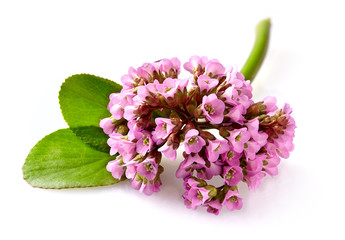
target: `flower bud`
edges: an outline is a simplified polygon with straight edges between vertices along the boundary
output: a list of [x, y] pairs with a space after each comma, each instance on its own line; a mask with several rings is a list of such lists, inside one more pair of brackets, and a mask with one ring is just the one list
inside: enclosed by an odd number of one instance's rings
[[171, 134], [170, 134], [167, 140], [167, 144], [168, 146], [172, 145], [173, 147], [173, 149], [177, 149], [179, 147], [180, 143], [180, 140], [181, 142], [179, 135], [177, 133], [173, 133]]
[[210, 191], [209, 192], [208, 194], [211, 198], [216, 196], [217, 194], [217, 188], [211, 185], [208, 185], [204, 188]]
[[129, 130], [126, 124], [122, 124], [118, 126], [117, 129], [117, 133], [119, 133], [123, 135], [127, 135], [127, 134]]
[[173, 117], [174, 118], [170, 118], [172, 124], [177, 125], [178, 125], [182, 122], [181, 121], [179, 118]]
[[230, 136], [230, 134], [227, 129], [226, 127], [220, 127], [219, 132], [219, 133], [222, 137], [226, 138]]
[[186, 108], [188, 112], [188, 113], [193, 114], [195, 110], [196, 106], [194, 103], [190, 102], [191, 103], [187, 104]]
[[197, 118], [198, 118], [202, 115], [203, 111], [201, 108], [202, 107], [199, 107], [195, 109], [194, 113], [194, 117]]
[[246, 117], [248, 119], [252, 119], [256, 117], [265, 113], [264, 111], [266, 108], [266, 106], [262, 104], [265, 103], [262, 101], [251, 105], [247, 110]]
[[201, 131], [200, 134], [200, 136], [206, 140], [215, 140], [216, 138], [213, 134], [207, 131]]

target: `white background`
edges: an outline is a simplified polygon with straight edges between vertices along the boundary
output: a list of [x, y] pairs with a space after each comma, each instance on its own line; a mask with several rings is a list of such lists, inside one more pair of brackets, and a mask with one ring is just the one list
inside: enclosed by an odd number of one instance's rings
[[[0, 1], [0, 56], [1, 138], [0, 196], [1, 239], [170, 239], [271, 239], [297, 239], [319, 237], [330, 239], [344, 239], [344, 172], [345, 168], [344, 145], [344, 98], [345, 14], [341, 1], [204, 1], [32, 1]], [[256, 192], [248, 191], [244, 185], [240, 185], [240, 192], [244, 200], [244, 205], [241, 211], [229, 212], [224, 208], [219, 216], [208, 214], [203, 207], [195, 211], [186, 209], [181, 196], [183, 192], [182, 181], [173, 176], [181, 158], [173, 164], [164, 159], [165, 172], [162, 177], [163, 185], [160, 192], [149, 197], [131, 189], [129, 182], [106, 187], [66, 190], [46, 190], [33, 188], [23, 180], [21, 168], [30, 149], [44, 136], [58, 129], [67, 127], [60, 112], [58, 101], [58, 90], [65, 78], [75, 73], [90, 73], [119, 82], [121, 76], [126, 73], [129, 66], [139, 67], [142, 63], [177, 56], [183, 62], [187, 62], [190, 56], [197, 54], [219, 59], [224, 65], [235, 64], [242, 66], [251, 49], [254, 39], [254, 29], [257, 22], [269, 16], [272, 20], [272, 35], [268, 55], [254, 83], [254, 99], [259, 100], [268, 95], [276, 96], [280, 105], [287, 101], [293, 108], [297, 125], [294, 151], [289, 159], [283, 160], [279, 168], [280, 173], [276, 178], [267, 177]]]

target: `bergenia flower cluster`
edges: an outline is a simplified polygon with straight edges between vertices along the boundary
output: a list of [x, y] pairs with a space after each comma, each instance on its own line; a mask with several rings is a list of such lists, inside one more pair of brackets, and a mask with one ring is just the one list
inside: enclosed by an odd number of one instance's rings
[[[287, 158], [294, 147], [292, 141], [294, 136], [295, 122], [291, 115], [292, 110], [287, 103], [279, 110], [274, 97], [267, 97], [262, 101], [255, 103], [252, 99], [252, 87], [249, 80], [246, 81], [243, 75], [231, 67], [226, 68], [217, 60], [204, 57], [194, 56], [182, 66], [192, 74], [190, 78], [180, 80], [180, 62], [177, 58], [165, 59], [152, 63], [147, 63], [136, 69], [131, 67], [126, 75], [121, 78], [123, 86], [121, 93], [111, 93], [108, 109], [112, 115], [108, 118], [101, 120], [100, 125], [109, 137], [108, 143], [111, 148], [110, 153], [115, 159], [107, 164], [107, 169], [115, 179], [125, 178], [130, 179], [134, 188], [148, 195], [158, 191], [162, 183], [160, 177], [163, 170], [161, 163], [162, 155], [173, 161], [176, 160], [177, 150], [182, 144], [184, 148], [183, 159], [176, 172], [176, 177], [183, 179], [185, 192], [182, 196], [187, 208], [195, 209], [199, 206], [205, 206], [210, 213], [218, 214], [223, 205], [230, 211], [242, 208], [242, 201], [238, 188], [239, 182], [245, 182], [251, 190], [260, 187], [262, 178], [267, 175], [273, 176], [277, 175], [280, 158]], [[221, 186], [214, 186], [206, 182], [216, 176], [223, 178]]]

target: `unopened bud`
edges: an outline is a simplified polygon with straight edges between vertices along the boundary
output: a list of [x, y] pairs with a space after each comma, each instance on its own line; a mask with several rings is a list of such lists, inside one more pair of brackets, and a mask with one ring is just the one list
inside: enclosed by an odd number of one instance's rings
[[173, 133], [171, 134], [170, 134], [167, 140], [167, 144], [168, 146], [172, 145], [173, 147], [173, 149], [177, 149], [179, 146], [181, 141], [179, 135], [177, 133]]
[[136, 125], [140, 128], [145, 129], [148, 123], [148, 121], [147, 120], [143, 118], [139, 118], [137, 121]]
[[199, 118], [202, 114], [203, 111], [202, 110], [199, 106], [198, 108], [196, 108], [194, 112], [194, 116], [195, 118]]
[[216, 138], [213, 134], [207, 131], [201, 131], [200, 134], [200, 136], [206, 140], [206, 139], [209, 140], [215, 140]]
[[222, 137], [226, 138], [230, 136], [230, 134], [227, 129], [228, 128], [222, 127], [220, 127], [219, 132], [219, 133]]
[[172, 118], [170, 118], [172, 124], [177, 125], [182, 121], [178, 118], [174, 117]]
[[217, 188], [211, 185], [208, 185], [204, 188], [210, 191], [209, 192], [208, 194], [211, 198], [216, 196], [217, 194]]
[[250, 106], [247, 111], [246, 116], [250, 118], [251, 119], [256, 117], [265, 113], [264, 110], [267, 108], [265, 107], [267, 106], [263, 105], [263, 101], [259, 102], [258, 102]]
[[122, 124], [118, 126], [117, 129], [117, 133], [120, 133], [122, 135], [127, 135], [127, 134], [129, 130], [126, 124]]
[[193, 103], [188, 103], [190, 104], [187, 104], [186, 108], [188, 112], [188, 113], [193, 114], [195, 110], [195, 106], [196, 107]]

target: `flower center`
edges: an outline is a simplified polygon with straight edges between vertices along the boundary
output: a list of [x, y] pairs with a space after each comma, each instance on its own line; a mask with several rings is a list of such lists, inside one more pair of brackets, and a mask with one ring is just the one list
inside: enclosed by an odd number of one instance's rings
[[166, 93], [172, 89], [172, 87], [165, 87], [165, 93]]
[[229, 198], [230, 201], [237, 202], [237, 199], [239, 199], [235, 196], [233, 196]]
[[235, 170], [232, 168], [231, 168], [228, 173], [227, 173], [225, 177], [227, 178], [225, 179], [229, 179], [233, 178], [236, 172], [236, 170]]
[[237, 141], [241, 141], [240, 140], [242, 136], [241, 135], [241, 133], [235, 137], [236, 142]]
[[167, 123], [164, 123], [162, 127], [165, 132], [167, 129]]
[[205, 104], [204, 107], [207, 112], [211, 115], [215, 113], [215, 111], [212, 105], [210, 104]]
[[214, 152], [219, 151], [220, 147], [220, 143], [217, 148], [213, 151], [216, 151]]
[[146, 170], [152, 172], [153, 169], [152, 164], [148, 163], [145, 165]]
[[193, 144], [198, 142], [198, 140], [197, 136], [192, 136], [189, 140], [189, 142], [188, 140], [189, 145], [193, 145]]
[[147, 135], [143, 142], [144, 145], [149, 145], [149, 138]]

